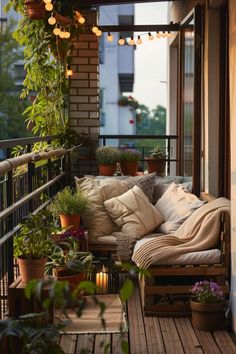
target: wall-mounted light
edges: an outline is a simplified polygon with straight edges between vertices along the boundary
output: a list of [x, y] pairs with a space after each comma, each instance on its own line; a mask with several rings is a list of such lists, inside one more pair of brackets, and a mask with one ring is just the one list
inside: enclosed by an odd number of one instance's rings
[[73, 75], [73, 72], [70, 66], [71, 65], [67, 65], [66, 74], [67, 78], [68, 78]]

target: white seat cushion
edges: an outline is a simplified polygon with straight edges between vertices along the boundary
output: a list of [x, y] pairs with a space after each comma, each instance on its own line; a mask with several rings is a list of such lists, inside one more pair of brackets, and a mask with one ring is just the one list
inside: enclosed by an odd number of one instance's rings
[[[168, 258], [168, 260], [156, 262], [151, 265], [189, 265], [194, 264], [192, 265], [205, 264], [212, 264], [219, 263], [220, 261], [221, 255], [221, 251], [218, 249], [212, 249], [210, 250], [209, 250], [194, 252], [185, 253], [185, 254], [174, 257], [172, 257]], [[138, 250], [141, 246], [150, 240], [154, 238], [152, 237], [148, 237], [140, 240], [136, 242], [134, 249], [134, 252]]]

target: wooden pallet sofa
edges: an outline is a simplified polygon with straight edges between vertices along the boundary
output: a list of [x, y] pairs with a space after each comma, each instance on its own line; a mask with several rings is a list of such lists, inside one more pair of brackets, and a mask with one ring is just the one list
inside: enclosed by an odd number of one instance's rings
[[[186, 187], [179, 184], [185, 182], [180, 177], [164, 178], [148, 175], [140, 179], [132, 176], [129, 180], [83, 178], [76, 181], [78, 187], [88, 194], [92, 203], [90, 212], [85, 216], [84, 221], [90, 235], [89, 248], [92, 252], [112, 253], [126, 260], [132, 256], [132, 249], [136, 250], [140, 243], [146, 243], [154, 237], [159, 236], [158, 231], [167, 234], [165, 238], [174, 233], [173, 227], [177, 227], [192, 215], [204, 203], [187, 191]], [[144, 311], [146, 315], [171, 316], [184, 316], [190, 313], [189, 304], [190, 288], [197, 280], [208, 279], [213, 279], [223, 286], [225, 293], [229, 293], [230, 263], [230, 220], [228, 210], [221, 210], [217, 224], [217, 229], [209, 248], [203, 244], [200, 249], [196, 248], [177, 257], [177, 261], [170, 256], [166, 262], [143, 263], [153, 277], [140, 280], [140, 286]], [[172, 197], [171, 192], [178, 190], [178, 198], [173, 200], [173, 204], [178, 203], [177, 214], [179, 213], [176, 224], [171, 208], [168, 204]], [[156, 207], [165, 205], [161, 215], [156, 215]], [[139, 258], [133, 256], [133, 260], [138, 264]], [[166, 210], [169, 214], [170, 220], [166, 220]], [[159, 225], [156, 231], [155, 223]]]

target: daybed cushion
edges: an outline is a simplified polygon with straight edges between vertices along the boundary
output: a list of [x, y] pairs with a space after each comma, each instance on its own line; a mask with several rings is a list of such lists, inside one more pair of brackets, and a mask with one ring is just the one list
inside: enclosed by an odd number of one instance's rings
[[[173, 257], [171, 257], [165, 260], [157, 261], [151, 265], [189, 265], [194, 264], [192, 265], [205, 264], [215, 264], [220, 263], [221, 257], [221, 251], [218, 249], [209, 249], [211, 250], [207, 250], [195, 252], [191, 252], [180, 255]], [[136, 242], [134, 249], [134, 252], [138, 250], [141, 246], [150, 240], [154, 238], [152, 237], [146, 237]]]
[[175, 176], [163, 176], [165, 177], [156, 176], [154, 183], [153, 195], [153, 199], [152, 203], [155, 205], [157, 202], [162, 196], [166, 190], [167, 190], [171, 183], [180, 184], [181, 184], [190, 192], [192, 192], [192, 181], [191, 177]]
[[88, 195], [90, 204], [89, 209], [82, 217], [84, 225], [88, 230], [90, 239], [95, 239], [106, 235], [110, 235], [114, 232], [119, 230], [118, 226], [116, 225], [108, 214], [103, 204], [106, 200], [120, 195], [127, 191], [129, 188], [128, 184], [124, 181], [113, 179], [101, 180], [87, 177], [78, 179], [80, 178], [75, 177], [77, 187]]
[[147, 198], [142, 191], [138, 186], [134, 186], [133, 188], [118, 197], [112, 198], [104, 202], [104, 206], [109, 214], [122, 231], [136, 239], [148, 234], [149, 232], [153, 231], [156, 227], [162, 223], [163, 219], [161, 215], [155, 207], [149, 202]]
[[169, 234], [175, 232], [179, 227], [193, 212], [205, 203], [199, 199], [193, 194], [188, 192], [189, 191], [180, 184], [179, 185], [172, 183], [163, 195], [157, 202], [155, 206], [162, 215], [165, 222], [158, 228], [158, 232]]

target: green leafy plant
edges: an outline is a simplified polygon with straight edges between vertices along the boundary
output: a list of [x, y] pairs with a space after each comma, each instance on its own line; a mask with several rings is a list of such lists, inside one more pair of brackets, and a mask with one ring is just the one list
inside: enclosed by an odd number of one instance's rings
[[49, 255], [53, 251], [54, 243], [50, 237], [55, 228], [51, 219], [48, 211], [44, 210], [37, 213], [36, 215], [32, 214], [21, 223], [20, 228], [19, 234], [15, 236], [14, 241], [14, 253], [15, 257], [25, 259], [38, 259], [43, 258]]
[[87, 196], [79, 190], [74, 192], [70, 187], [66, 187], [61, 191], [57, 193], [54, 199], [50, 205], [50, 209], [53, 214], [56, 215], [61, 215], [59, 214], [68, 215], [73, 215], [78, 214], [82, 215], [84, 212], [88, 210], [89, 205], [89, 201]]
[[121, 148], [120, 151], [120, 161], [123, 162], [130, 162], [139, 161], [141, 157], [141, 152], [135, 149], [129, 148]]
[[98, 164], [103, 165], [112, 165], [116, 164], [116, 162], [120, 161], [120, 152], [117, 147], [104, 146], [100, 146], [102, 147], [98, 147], [96, 151], [96, 157]]
[[155, 147], [150, 151], [149, 156], [148, 158], [155, 159], [166, 159], [166, 153], [158, 146]]
[[71, 238], [60, 242], [58, 244], [54, 249], [52, 253], [48, 256], [49, 260], [46, 264], [46, 274], [51, 274], [53, 269], [57, 269], [57, 273], [61, 276], [66, 275], [70, 275], [86, 271], [90, 269], [92, 265], [92, 261], [93, 257], [90, 252], [79, 252], [79, 244], [77, 240]]
[[196, 282], [192, 288], [190, 290], [193, 296], [193, 300], [196, 302], [201, 303], [213, 303], [224, 302], [225, 298], [224, 295], [222, 288], [215, 282], [204, 280], [202, 281]]
[[118, 101], [118, 105], [121, 106], [129, 106], [135, 109], [137, 109], [139, 106], [139, 102], [131, 96], [121, 96]]

